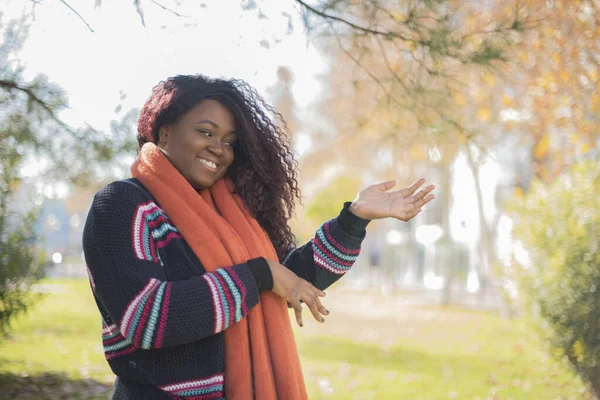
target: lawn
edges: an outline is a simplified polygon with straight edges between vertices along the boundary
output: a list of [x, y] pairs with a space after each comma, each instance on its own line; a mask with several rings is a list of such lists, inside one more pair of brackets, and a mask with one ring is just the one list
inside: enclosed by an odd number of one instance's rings
[[[339, 289], [329, 292], [326, 304], [332, 313], [323, 326], [311, 320], [305, 312], [305, 327], [295, 331], [311, 399], [482, 399], [585, 399], [584, 386], [563, 365], [548, 357], [539, 339], [522, 320], [505, 320], [493, 314], [448, 308], [428, 307], [412, 307], [397, 305], [392, 298], [376, 294]], [[107, 399], [113, 377], [103, 358], [100, 337], [100, 321], [86, 280], [46, 280], [41, 287], [45, 293], [31, 312], [17, 320], [9, 340], [0, 346], [0, 398], [40, 398]]]

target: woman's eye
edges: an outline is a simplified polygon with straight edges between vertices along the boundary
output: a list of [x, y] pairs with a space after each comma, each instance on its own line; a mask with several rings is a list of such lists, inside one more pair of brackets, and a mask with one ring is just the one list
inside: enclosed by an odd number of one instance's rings
[[212, 135], [209, 131], [201, 130], [198, 131], [208, 137], [211, 137]]

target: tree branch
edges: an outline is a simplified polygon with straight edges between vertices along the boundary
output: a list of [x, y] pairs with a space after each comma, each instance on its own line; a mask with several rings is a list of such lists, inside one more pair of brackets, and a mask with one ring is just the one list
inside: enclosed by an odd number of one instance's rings
[[94, 31], [85, 19], [72, 7], [64, 0], [58, 0], [67, 7], [74, 13], [78, 16], [80, 20], [84, 23], [91, 32], [94, 33]]
[[364, 33], [382, 36], [389, 38], [396, 38], [416, 43], [417, 41], [411, 38], [402, 35], [396, 32], [386, 32], [374, 29], [367, 28], [356, 24], [345, 19], [320, 11], [300, 0], [294, 0], [298, 3], [304, 8], [313, 13], [325, 19], [330, 20], [336, 21], [344, 24], [356, 30]]
[[179, 13], [170, 8], [167, 7], [161, 4], [154, 0], [150, 0], [150, 1], [164, 10], [169, 12], [173, 14], [178, 17], [183, 18], [190, 18], [190, 16], [187, 16]]
[[133, 2], [137, 12], [139, 15], [141, 19], [141, 22], [144, 27], [146, 26], [145, 24], [144, 15], [143, 11], [141, 7], [140, 0], [134, 0]]
[[16, 90], [21, 92], [27, 95], [30, 100], [37, 104], [43, 109], [47, 112], [51, 119], [58, 123], [61, 127], [65, 129], [71, 133], [74, 133], [74, 130], [57, 116], [54, 111], [46, 102], [36, 95], [34, 91], [31, 88], [19, 85], [17, 82], [0, 79], [0, 87], [10, 90]]

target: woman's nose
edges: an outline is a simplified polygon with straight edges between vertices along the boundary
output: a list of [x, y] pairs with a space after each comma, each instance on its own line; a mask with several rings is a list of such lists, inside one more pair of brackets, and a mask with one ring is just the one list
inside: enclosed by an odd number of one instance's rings
[[219, 139], [216, 139], [212, 140], [210, 145], [209, 147], [209, 151], [214, 154], [219, 156], [223, 154], [223, 144]]

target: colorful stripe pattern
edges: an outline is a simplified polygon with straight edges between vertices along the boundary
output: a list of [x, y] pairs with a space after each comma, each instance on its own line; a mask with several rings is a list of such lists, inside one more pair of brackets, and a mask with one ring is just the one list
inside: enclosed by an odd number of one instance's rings
[[90, 270], [88, 265], [86, 263], [86, 269], [88, 276], [88, 277], [92, 291], [95, 291], [96, 286], [95, 283], [93, 276]]
[[172, 239], [182, 239], [181, 235], [164, 211], [152, 201], [148, 201], [139, 205], [134, 214], [132, 232], [133, 232], [132, 243], [137, 259], [163, 263], [157, 250], [166, 246]]
[[126, 308], [120, 324], [120, 331], [123, 335], [134, 347], [143, 349], [158, 348], [162, 346], [168, 313], [169, 304], [171, 289], [171, 283], [162, 281], [152, 278], [147, 284], [130, 303]]
[[224, 380], [223, 374], [217, 374], [208, 378], [196, 380], [183, 381], [178, 383], [160, 386], [158, 388], [177, 398], [184, 398], [188, 400], [197, 400], [220, 399], [224, 398], [223, 384]]
[[213, 272], [202, 275], [202, 277], [207, 283], [209, 287], [213, 302], [215, 327], [214, 334], [224, 330], [234, 323], [239, 322], [248, 312], [246, 304], [246, 290], [241, 280], [231, 268], [221, 268]]
[[131, 353], [136, 350], [133, 346], [120, 332], [118, 328], [115, 324], [107, 325], [103, 320], [102, 327], [102, 339], [105, 356], [107, 360], [113, 358]]
[[334, 274], [340, 275], [344, 274], [352, 267], [359, 255], [361, 249], [349, 249], [343, 246], [334, 239], [330, 232], [330, 226], [331, 222], [327, 222], [317, 230], [315, 238], [312, 240], [314, 259], [316, 265]]

